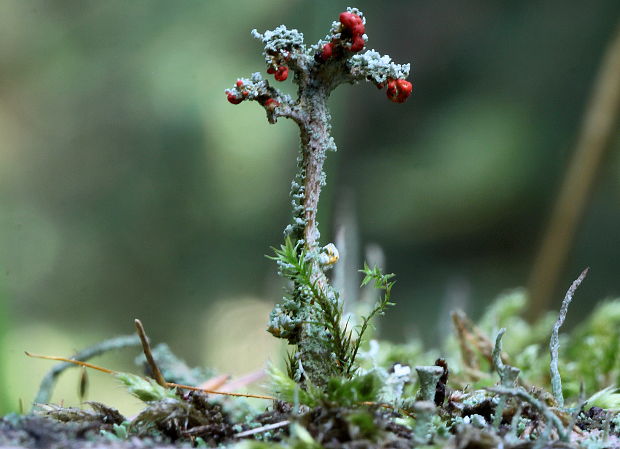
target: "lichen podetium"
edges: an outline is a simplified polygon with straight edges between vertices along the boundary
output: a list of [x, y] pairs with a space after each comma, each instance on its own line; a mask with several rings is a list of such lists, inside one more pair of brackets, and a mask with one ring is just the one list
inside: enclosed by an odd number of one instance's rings
[[279, 117], [290, 118], [299, 126], [301, 146], [297, 170], [291, 189], [293, 220], [285, 229], [285, 243], [276, 253], [281, 275], [293, 281], [293, 287], [287, 296], [272, 311], [268, 330], [276, 337], [285, 339], [296, 348], [290, 359], [289, 373], [299, 382], [309, 382], [320, 387], [333, 375], [351, 375], [361, 333], [354, 339], [351, 330], [341, 324], [342, 308], [337, 292], [331, 287], [325, 273], [338, 259], [338, 252], [333, 243], [320, 247], [317, 212], [321, 189], [325, 184], [324, 161], [328, 152], [337, 150], [331, 132], [330, 115], [327, 105], [328, 97], [334, 89], [343, 83], [354, 84], [360, 81], [369, 81], [379, 88], [386, 88], [387, 98], [394, 102], [403, 103], [412, 92], [412, 84], [404, 79], [409, 75], [410, 64], [395, 64], [389, 56], [383, 56], [373, 50], [364, 50], [368, 39], [365, 33], [365, 18], [357, 8], [347, 8], [332, 25], [329, 34], [317, 43], [308, 47], [304, 44], [303, 34], [294, 29], [289, 30], [283, 25], [262, 34], [253, 29], [252, 35], [263, 42], [267, 72], [280, 82], [289, 78], [289, 72], [293, 72], [293, 82], [298, 86], [297, 99], [285, 94], [274, 87], [258, 73], [237, 80], [234, 86], [226, 91], [228, 101], [233, 104], [255, 100], [266, 110], [268, 122], [275, 123]]

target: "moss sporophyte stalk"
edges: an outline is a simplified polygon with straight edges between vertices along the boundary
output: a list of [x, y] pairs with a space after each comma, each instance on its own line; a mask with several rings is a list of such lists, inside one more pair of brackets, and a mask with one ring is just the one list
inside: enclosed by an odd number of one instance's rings
[[[381, 89], [386, 88], [387, 98], [396, 103], [403, 103], [412, 92], [412, 84], [405, 79], [409, 74], [410, 64], [399, 64], [373, 50], [365, 50], [368, 38], [365, 32], [365, 17], [357, 8], [348, 8], [333, 24], [328, 35], [314, 45], [306, 46], [302, 32], [282, 26], [262, 34], [253, 29], [252, 35], [263, 42], [266, 72], [279, 82], [287, 81], [292, 73], [292, 82], [297, 85], [297, 97], [293, 98], [274, 87], [257, 72], [246, 78], [240, 78], [226, 93], [229, 102], [236, 105], [246, 101], [255, 101], [265, 108], [269, 122], [274, 124], [280, 116], [292, 120], [299, 126], [301, 147], [298, 159], [298, 170], [291, 185], [292, 221], [285, 229], [285, 243], [274, 252], [280, 274], [292, 282], [292, 287], [281, 303], [276, 306], [271, 314], [268, 330], [274, 336], [285, 339], [295, 348], [290, 360], [289, 370], [294, 379], [304, 384], [309, 382], [316, 386], [324, 386], [329, 378], [338, 375], [351, 376], [355, 371], [355, 360], [363, 334], [368, 323], [362, 320], [362, 327], [354, 330], [341, 323], [343, 312], [338, 294], [329, 283], [326, 273], [338, 260], [338, 251], [334, 244], [320, 245], [317, 218], [319, 198], [326, 179], [323, 167], [327, 152], [337, 150], [331, 133], [330, 114], [326, 103], [332, 91], [342, 84], [353, 84], [366, 80]], [[373, 316], [381, 312], [389, 303], [390, 282], [381, 273], [367, 268], [367, 274], [380, 281], [380, 286], [386, 289], [387, 299], [378, 304]]]

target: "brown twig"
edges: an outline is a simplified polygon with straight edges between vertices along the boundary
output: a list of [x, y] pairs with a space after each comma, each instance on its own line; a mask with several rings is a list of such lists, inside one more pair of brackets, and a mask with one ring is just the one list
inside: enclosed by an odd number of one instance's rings
[[171, 388], [178, 388], [193, 391], [199, 391], [210, 394], [226, 395], [226, 396], [251, 398], [271, 400], [277, 400], [277, 398], [272, 396], [267, 395], [249, 394], [228, 392], [208, 390], [203, 388], [173, 383], [167, 382], [165, 386]]
[[[110, 351], [133, 346], [139, 345], [141, 340], [135, 335], [117, 337], [106, 340], [78, 352], [70, 358], [73, 360], [85, 361]], [[47, 403], [50, 399], [56, 382], [59, 376], [68, 368], [75, 365], [71, 363], [60, 363], [53, 366], [51, 370], [47, 373], [41, 381], [38, 391], [34, 399], [33, 403]]]
[[[223, 395], [227, 396], [255, 398], [270, 400], [276, 400], [277, 398], [265, 395], [258, 395], [215, 391], [203, 388], [167, 382], [165, 382], [164, 387], [167, 388], [177, 388], [195, 391], [201, 391], [208, 394]], [[27, 352], [24, 353], [29, 357], [64, 362], [97, 370], [112, 375], [120, 374], [120, 372], [112, 370], [89, 363], [62, 357], [35, 354]]]
[[576, 230], [583, 216], [586, 205], [600, 170], [605, 153], [617, 132], [618, 117], [620, 110], [620, 23], [619, 23], [604, 55], [583, 120], [575, 150], [561, 186], [558, 198], [553, 210], [529, 279], [528, 286], [530, 297], [530, 305], [527, 309], [526, 316], [532, 322], [548, 309], [574, 238]]
[[460, 347], [462, 360], [465, 368], [476, 370], [478, 370], [478, 363], [475, 355], [468, 343], [468, 333], [464, 313], [460, 311], [453, 311], [451, 315], [458, 339], [459, 345]]
[[[482, 330], [471, 321], [462, 310], [453, 311], [451, 315], [457, 335], [461, 351], [464, 367], [472, 373], [480, 371], [480, 365], [476, 352], [490, 363], [493, 364], [493, 344], [489, 338]], [[502, 359], [508, 363], [508, 358], [506, 354], [502, 354]]]
[[140, 338], [145, 356], [151, 370], [153, 377], [157, 383], [161, 386], [166, 386], [166, 381], [153, 357], [150, 345], [143, 326], [139, 319], [135, 319], [134, 321], [137, 331]]
[[117, 374], [117, 372], [109, 369], [105, 368], [86, 362], [78, 360], [62, 357], [43, 355], [35, 354], [25, 351], [23, 352], [29, 357], [64, 362], [93, 369], [109, 374]]

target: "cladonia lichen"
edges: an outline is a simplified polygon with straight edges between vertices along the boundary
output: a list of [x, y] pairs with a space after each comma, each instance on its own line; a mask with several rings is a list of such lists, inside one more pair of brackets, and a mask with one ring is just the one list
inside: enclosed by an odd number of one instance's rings
[[389, 100], [402, 104], [410, 94], [413, 86], [404, 79], [409, 75], [410, 64], [401, 65], [373, 50], [363, 51], [369, 38], [365, 33], [365, 17], [357, 8], [348, 8], [331, 27], [329, 34], [315, 45], [305, 46], [303, 33], [283, 25], [263, 33], [253, 30], [252, 35], [264, 44], [263, 52], [268, 72], [279, 82], [289, 79], [289, 72], [293, 72], [293, 83], [297, 85], [297, 97], [293, 98], [274, 87], [257, 72], [248, 78], [240, 78], [232, 88], [225, 90], [229, 101], [234, 104], [249, 101], [256, 101], [266, 110], [268, 122], [275, 123], [280, 116], [293, 120], [299, 127], [301, 147], [297, 163], [297, 172], [291, 184], [292, 221], [285, 229], [285, 243], [276, 253], [280, 274], [294, 282], [292, 288], [280, 304], [276, 305], [271, 314], [268, 329], [274, 336], [285, 339], [295, 347], [290, 366], [291, 375], [298, 381], [308, 380], [315, 385], [323, 385], [330, 376], [341, 374], [350, 375], [358, 346], [350, 329], [341, 325], [342, 307], [338, 293], [331, 286], [325, 273], [338, 259], [338, 250], [332, 243], [321, 248], [317, 217], [319, 198], [326, 179], [323, 167], [327, 153], [337, 149], [331, 133], [330, 114], [326, 103], [332, 91], [342, 84], [352, 84], [365, 80], [387, 90]]

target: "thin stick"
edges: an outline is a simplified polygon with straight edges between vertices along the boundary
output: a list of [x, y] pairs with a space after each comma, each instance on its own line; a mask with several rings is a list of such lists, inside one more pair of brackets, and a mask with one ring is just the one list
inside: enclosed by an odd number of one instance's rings
[[209, 390], [199, 387], [190, 386], [186, 385], [167, 382], [165, 385], [167, 387], [174, 388], [172, 387], [194, 391], [199, 391], [204, 392], [210, 394], [216, 394], [237, 397], [255, 398], [260, 399], [273, 400], [277, 400], [277, 398], [272, 396], [265, 395], [247, 394], [227, 392]]
[[233, 438], [241, 438], [276, 429], [290, 425], [290, 421], [286, 420], [280, 422], [267, 425], [252, 429], [238, 433], [233, 435]]
[[50, 360], [58, 361], [71, 364], [93, 369], [109, 374], [116, 374], [119, 372], [105, 368], [86, 362], [80, 360], [61, 357], [55, 356], [41, 355], [32, 353], [25, 351], [25, 354], [29, 357]]
[[582, 271], [578, 278], [572, 283], [565, 296], [562, 303], [558, 318], [553, 328], [550, 343], [551, 360], [550, 365], [550, 371], [553, 395], [558, 403], [558, 407], [564, 407], [564, 402], [561, 379], [558, 366], [559, 358], [559, 330], [564, 322], [570, 304], [576, 290], [585, 278], [589, 270], [589, 267]]
[[[134, 335], [129, 336], [123, 336], [105, 340], [95, 345], [85, 349], [75, 354], [72, 359], [80, 361], [84, 361], [100, 355], [109, 351], [134, 346], [140, 345], [140, 340]], [[42, 380], [38, 391], [33, 403], [36, 404], [49, 402], [51, 397], [54, 386], [59, 375], [66, 369], [75, 366], [74, 362], [69, 363], [65, 362], [56, 365], [46, 374]]]
[[[263, 399], [270, 400], [276, 400], [277, 398], [271, 396], [236, 393], [217, 391], [197, 387], [167, 382], [165, 382], [164, 387], [167, 388], [177, 388], [204, 392], [208, 394], [225, 395], [225, 396], [242, 397]], [[93, 364], [77, 360], [62, 357], [41, 355], [25, 352], [26, 355], [30, 357], [49, 360], [53, 360], [75, 365], [82, 366], [100, 371], [112, 375], [120, 374], [120, 372], [101, 367]]]
[[154, 378], [157, 383], [161, 386], [166, 387], [166, 381], [159, 368], [152, 354], [151, 348], [143, 326], [139, 319], [135, 319], [134, 321], [136, 328], [142, 344], [144, 354], [149, 365]]
[[576, 147], [563, 181], [528, 282], [529, 304], [526, 314], [529, 320], [533, 321], [549, 308], [561, 272], [574, 239], [574, 235], [584, 213], [585, 207], [599, 173], [606, 150], [610, 149], [612, 141], [618, 130], [617, 126], [620, 109], [620, 24], [618, 24], [603, 57], [581, 126]]
[[462, 360], [466, 368], [469, 368], [478, 371], [478, 363], [475, 355], [468, 343], [468, 338], [469, 332], [467, 328], [466, 319], [464, 312], [457, 310], [451, 313], [452, 320], [456, 331], [461, 353]]

